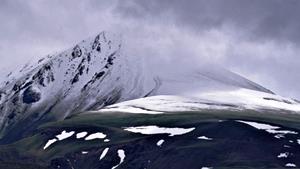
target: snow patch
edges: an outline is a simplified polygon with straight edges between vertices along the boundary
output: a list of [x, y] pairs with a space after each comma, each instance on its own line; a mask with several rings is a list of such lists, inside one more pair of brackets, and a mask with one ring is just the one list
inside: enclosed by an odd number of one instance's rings
[[283, 135], [290, 134], [298, 134], [298, 132], [286, 130], [277, 130], [281, 128], [277, 126], [273, 126], [268, 124], [259, 123], [257, 122], [253, 122], [237, 120], [237, 122], [243, 123], [251, 126], [255, 128], [260, 130], [264, 130], [268, 132], [269, 133], [274, 134], [278, 134], [274, 137], [277, 138], [281, 138], [285, 136]]
[[103, 139], [107, 136], [106, 135], [100, 132], [95, 133], [91, 134], [84, 139], [86, 140], [101, 139]]
[[68, 132], [65, 130], [61, 132], [61, 134], [56, 135], [56, 138], [48, 140], [48, 141], [45, 145], [43, 149], [45, 150], [46, 149], [52, 144], [58, 141], [60, 141], [68, 138], [72, 136], [75, 132], [73, 131]]
[[75, 132], [74, 131], [66, 132], [65, 130], [63, 131], [62, 132], [62, 133], [58, 135], [55, 136], [59, 139], [57, 140], [61, 140], [60, 141], [68, 138], [72, 136]]
[[286, 153], [281, 153], [276, 157], [281, 158], [287, 158], [289, 154], [288, 152], [284, 152]]
[[45, 145], [43, 149], [45, 150], [46, 149], [51, 145], [57, 141], [59, 141], [55, 138], [53, 139], [48, 140], [48, 141]]
[[104, 139], [104, 142], [110, 142], [110, 139]]
[[80, 153], [84, 154], [88, 154], [88, 152], [87, 151], [83, 151]]
[[111, 168], [114, 169], [116, 168], [123, 163], [125, 158], [125, 151], [121, 149], [122, 150], [118, 150], [118, 155], [120, 159], [120, 160], [119, 164]]
[[81, 133], [77, 133], [76, 136], [77, 139], [83, 138], [89, 133], [85, 132], [79, 132]]
[[296, 165], [292, 163], [288, 163], [284, 166], [289, 167], [296, 167]]
[[208, 140], [213, 140], [213, 139], [205, 136], [201, 136], [196, 138], [199, 138], [197, 139]]
[[186, 128], [188, 129], [182, 128], [169, 128], [154, 126], [154, 125], [152, 126], [146, 126], [130, 127], [124, 128], [124, 130], [135, 133], [139, 133], [147, 135], [158, 134], [169, 134], [169, 136], [183, 135], [184, 134], [188, 133], [194, 130], [196, 128]]
[[100, 156], [99, 160], [102, 160], [106, 155], [109, 150], [109, 148], [105, 148]]
[[276, 134], [278, 135], [273, 136], [278, 139], [286, 137], [282, 134]]
[[164, 143], [164, 140], [162, 139], [157, 142], [157, 146], [161, 147], [160, 146]]
[[267, 124], [259, 123], [255, 122], [243, 121], [239, 120], [236, 122], [238, 122], [250, 125], [251, 126], [260, 130], [273, 130], [278, 129], [281, 127], [275, 126], [274, 126]]

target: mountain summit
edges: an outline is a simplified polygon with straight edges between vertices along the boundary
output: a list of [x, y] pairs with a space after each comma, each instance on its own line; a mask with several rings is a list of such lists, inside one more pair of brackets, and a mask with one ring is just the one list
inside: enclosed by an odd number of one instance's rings
[[[92, 110], [98, 110], [106, 106], [125, 101], [158, 95], [172, 95], [186, 97], [197, 97], [211, 91], [219, 91], [224, 92], [242, 89], [253, 90], [260, 93], [266, 93], [270, 95], [274, 94], [269, 90], [236, 74], [224, 69], [213, 66], [203, 66], [196, 70], [188, 70], [182, 71], [179, 67], [170, 66], [162, 71], [154, 65], [152, 65], [139, 56], [130, 56], [124, 52], [121, 36], [106, 32], [102, 32], [95, 37], [84, 40], [70, 49], [58, 54], [53, 55], [49, 55], [35, 63], [26, 65], [18, 71], [9, 73], [1, 84], [0, 89], [0, 137], [7, 142], [16, 140], [26, 135], [37, 128], [40, 125], [46, 122], [65, 119], [77, 113]], [[291, 104], [298, 104], [290, 100]], [[181, 65], [187, 67], [189, 65]]]

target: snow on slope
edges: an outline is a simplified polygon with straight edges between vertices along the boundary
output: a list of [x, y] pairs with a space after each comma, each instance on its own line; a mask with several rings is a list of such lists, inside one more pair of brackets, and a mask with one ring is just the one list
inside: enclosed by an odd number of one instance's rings
[[[25, 119], [33, 114], [37, 114], [32, 118], [28, 119], [28, 124], [38, 121], [45, 117], [44, 115], [51, 113], [57, 119], [62, 119], [73, 113], [94, 109], [115, 103], [119, 101], [127, 100], [141, 97], [144, 95], [142, 85], [139, 85], [140, 79], [131, 68], [132, 64], [136, 64], [136, 62], [128, 62], [126, 57], [122, 56], [121, 47], [121, 41], [120, 37], [106, 32], [102, 32], [94, 38], [87, 39], [74, 46], [74, 47], [56, 55], [49, 55], [45, 58], [40, 60], [32, 65], [26, 64], [21, 70], [7, 74], [6, 80], [2, 82], [0, 89], [0, 138], [6, 128], [21, 120]], [[138, 70], [139, 64], [134, 67]]]
[[122, 112], [133, 113], [154, 114], [158, 114], [166, 112], [191, 111], [200, 111], [206, 109], [223, 109], [240, 110], [244, 109], [261, 110], [269, 109], [270, 110], [283, 110], [280, 112], [284, 113], [287, 111], [291, 112], [300, 113], [300, 104], [292, 99], [286, 98], [273, 94], [257, 91], [246, 89], [235, 89], [237, 90], [227, 91], [203, 92], [202, 93], [194, 94], [197, 97], [189, 97], [179, 96], [165, 95], [155, 96], [133, 100], [127, 101], [109, 106], [102, 109], [98, 110], [98, 112]]
[[229, 71], [209, 65], [195, 70], [181, 69], [180, 67], [189, 68], [189, 65], [178, 65], [172, 66], [174, 63], [164, 63], [169, 66], [159, 68], [147, 61], [152, 58], [142, 58], [138, 56], [129, 56], [123, 48], [122, 42], [126, 42], [120, 36], [105, 32], [102, 32], [94, 38], [90, 38], [59, 54], [49, 55], [35, 63], [25, 65], [19, 70], [8, 74], [2, 82], [0, 86], [0, 138], [17, 124], [22, 122], [22, 128], [32, 127], [36, 124], [45, 121], [61, 120], [75, 113], [91, 110], [96, 110], [100, 108], [120, 102], [145, 97], [157, 95], [175, 95], [187, 97], [197, 96], [201, 93], [216, 91], [230, 91], [242, 88], [250, 89], [270, 93], [272, 93], [263, 87]]

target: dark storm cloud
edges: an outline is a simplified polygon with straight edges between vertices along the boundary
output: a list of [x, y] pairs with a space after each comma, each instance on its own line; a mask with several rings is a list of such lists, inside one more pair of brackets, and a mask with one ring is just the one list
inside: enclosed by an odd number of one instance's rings
[[196, 31], [208, 30], [221, 27], [228, 24], [246, 30], [248, 34], [252, 38], [264, 38], [280, 40], [285, 40], [295, 42], [299, 42], [300, 38], [299, 32], [300, 28], [299, 15], [300, 17], [300, 1], [296, 0], [291, 0], [287, 1], [283, 0], [221, 0], [191, 0], [187, 1], [179, 0], [134, 0], [132, 1], [120, 1], [119, 8], [123, 13], [121, 15], [143, 19], [148, 19], [155, 18], [162, 21], [170, 19], [174, 21], [178, 26], [189, 27]]
[[150, 58], [153, 63], [160, 67], [161, 59], [169, 62], [187, 64], [192, 63], [196, 66], [207, 61], [216, 62], [255, 81], [280, 94], [300, 98], [300, 75], [299, 71], [300, 63], [300, 24], [299, 20], [300, 14], [300, 0], [294, 0], [168, 0], [88, 0], [84, 1], [78, 0], [33, 0], [29, 1], [17, 0], [2, 0], [0, 6], [0, 69], [0, 75], [8, 65], [10, 69], [18, 63], [28, 61], [32, 57], [39, 57], [68, 48], [81, 40], [98, 33], [103, 30], [117, 31], [124, 35], [126, 49], [130, 55], [139, 55]]
[[223, 52], [221, 64], [249, 77], [278, 92], [287, 95], [300, 98], [300, 55], [299, 50], [300, 46], [300, 24], [299, 20], [300, 14], [300, 1], [296, 0], [291, 0], [287, 1], [283, 0], [228, 0], [224, 1], [220, 0], [191, 0], [187, 1], [177, 0], [134, 0], [130, 1], [120, 1], [118, 8], [121, 13], [120, 15], [139, 20], [149, 20], [155, 23], [165, 24], [171, 22], [182, 30], [187, 30], [198, 33], [200, 39], [199, 32], [208, 32], [212, 30], [216, 30], [226, 35], [230, 38], [225, 42], [226, 50]]

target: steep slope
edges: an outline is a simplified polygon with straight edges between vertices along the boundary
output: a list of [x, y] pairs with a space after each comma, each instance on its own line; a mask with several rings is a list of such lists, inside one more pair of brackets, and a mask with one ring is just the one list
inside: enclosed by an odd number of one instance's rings
[[0, 102], [0, 125], [1, 137], [8, 130], [21, 121], [25, 124], [21, 128], [31, 127], [31, 124], [36, 123], [43, 120], [62, 119], [68, 116], [69, 114], [100, 107], [120, 101], [141, 97], [143, 94], [138, 91], [130, 94], [138, 85], [138, 80], [126, 62], [126, 58], [122, 58], [121, 49], [121, 42], [119, 37], [108, 33], [102, 32], [93, 39], [84, 40], [74, 47], [59, 54], [50, 56], [40, 60], [32, 65], [26, 65], [19, 71], [7, 75], [7, 79], [2, 84]]
[[[196, 70], [182, 70], [176, 66], [168, 66], [168, 68], [162, 70], [155, 65], [151, 65], [147, 60], [138, 56], [128, 56], [122, 48], [122, 42], [120, 36], [105, 32], [102, 32], [94, 38], [84, 40], [72, 48], [65, 51], [59, 54], [51, 55], [30, 65], [26, 64], [20, 71], [16, 71], [8, 74], [6, 78], [2, 83], [0, 87], [0, 139], [5, 137], [6, 142], [15, 140], [29, 134], [32, 131], [45, 122], [64, 119], [73, 114], [89, 110], [96, 110], [109, 105], [123, 101], [156, 95], [167, 95], [196, 96], [200, 93], [211, 91], [224, 91], [244, 88], [271, 93], [270, 91], [238, 75], [226, 70], [212, 66], [202, 67]], [[182, 67], [190, 67], [187, 65], [182, 65]], [[166, 64], [171, 65], [174, 63], [167, 63]]]

